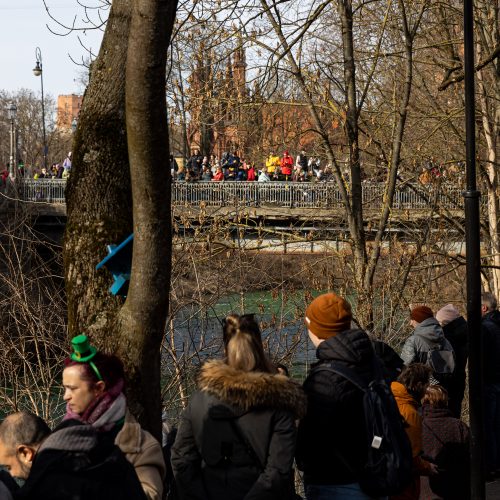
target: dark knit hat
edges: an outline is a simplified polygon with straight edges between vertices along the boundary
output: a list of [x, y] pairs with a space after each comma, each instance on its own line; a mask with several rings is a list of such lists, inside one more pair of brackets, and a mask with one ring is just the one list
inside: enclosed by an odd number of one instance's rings
[[410, 318], [418, 323], [420, 323], [427, 319], [428, 319], [434, 316], [433, 312], [429, 307], [425, 306], [417, 306], [411, 310], [410, 317]]
[[327, 339], [341, 332], [349, 329], [352, 318], [352, 313], [350, 304], [344, 299], [333, 293], [328, 293], [319, 296], [313, 300], [306, 310], [305, 322], [309, 330], [320, 339]]

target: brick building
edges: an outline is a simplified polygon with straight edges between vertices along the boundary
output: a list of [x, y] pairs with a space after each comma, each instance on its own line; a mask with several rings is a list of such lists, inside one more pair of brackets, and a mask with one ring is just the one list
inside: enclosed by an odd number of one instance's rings
[[[188, 98], [188, 109], [190, 117], [188, 128], [188, 150], [192, 152], [197, 149], [204, 155], [215, 154], [220, 157], [224, 151], [236, 151], [240, 156], [260, 163], [271, 151], [280, 155], [287, 149], [293, 156], [303, 148], [310, 154], [317, 152], [318, 136], [314, 131], [309, 109], [304, 102], [293, 98], [279, 97], [267, 100], [262, 97], [256, 83], [250, 91], [246, 79], [246, 61], [244, 48], [240, 47], [227, 59], [225, 71], [215, 74], [210, 56], [201, 51], [195, 69], [190, 77], [190, 90]], [[338, 121], [332, 118], [331, 123], [332, 144], [340, 146], [343, 141]]]
[[57, 116], [56, 125], [58, 129], [65, 130], [71, 130], [73, 120], [77, 118], [82, 104], [83, 96], [72, 94], [68, 95], [59, 95], [57, 103]]

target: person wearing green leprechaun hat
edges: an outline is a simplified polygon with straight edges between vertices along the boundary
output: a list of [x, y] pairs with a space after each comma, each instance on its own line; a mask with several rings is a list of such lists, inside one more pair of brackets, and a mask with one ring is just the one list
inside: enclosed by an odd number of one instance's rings
[[122, 362], [115, 356], [99, 352], [89, 341], [86, 335], [81, 334], [72, 339], [73, 353], [66, 359], [63, 375], [64, 399], [67, 405], [64, 420], [72, 419], [91, 425], [101, 433], [106, 433], [122, 451], [134, 467], [148, 500], [161, 500], [163, 492], [163, 480], [165, 476], [165, 464], [160, 443], [148, 432], [142, 429], [128, 409], [124, 392], [125, 376]]

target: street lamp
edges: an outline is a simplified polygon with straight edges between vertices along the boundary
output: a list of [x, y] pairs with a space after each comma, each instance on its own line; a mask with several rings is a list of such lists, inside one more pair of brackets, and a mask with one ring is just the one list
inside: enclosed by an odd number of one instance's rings
[[484, 464], [485, 466], [484, 454], [485, 442], [483, 409], [484, 401], [484, 389], [482, 376], [483, 364], [483, 354], [481, 324], [481, 259], [480, 236], [480, 193], [477, 189], [476, 178], [475, 109], [475, 70], [474, 55], [475, 50], [474, 39], [474, 0], [464, 0], [463, 5], [464, 45], [464, 74], [466, 149], [466, 190], [464, 194], [466, 249], [467, 322], [468, 326], [469, 357], [468, 361], [469, 383], [469, 398], [471, 442], [470, 450], [471, 478], [471, 498], [481, 500], [485, 498]]
[[41, 94], [42, 114], [43, 136], [43, 142], [44, 150], [43, 148], [44, 167], [47, 168], [47, 158], [48, 150], [46, 138], [45, 117], [44, 99], [43, 80], [43, 72], [42, 57], [40, 48], [36, 46], [35, 56], [36, 54], [36, 65], [33, 70], [34, 76], [41, 76]]
[[14, 180], [15, 174], [15, 164], [16, 160], [15, 156], [15, 121], [17, 113], [17, 108], [16, 104], [11, 102], [7, 109], [8, 118], [10, 121], [11, 128], [10, 131], [10, 151], [9, 174], [10, 178]]

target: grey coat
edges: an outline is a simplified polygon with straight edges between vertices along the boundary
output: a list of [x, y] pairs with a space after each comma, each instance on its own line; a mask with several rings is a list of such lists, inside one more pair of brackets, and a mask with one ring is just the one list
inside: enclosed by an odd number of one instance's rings
[[427, 353], [431, 350], [439, 347], [443, 350], [454, 351], [449, 341], [445, 338], [443, 330], [438, 321], [433, 316], [418, 324], [413, 333], [406, 341], [401, 352], [401, 357], [406, 365], [419, 362], [426, 363], [427, 359]]

